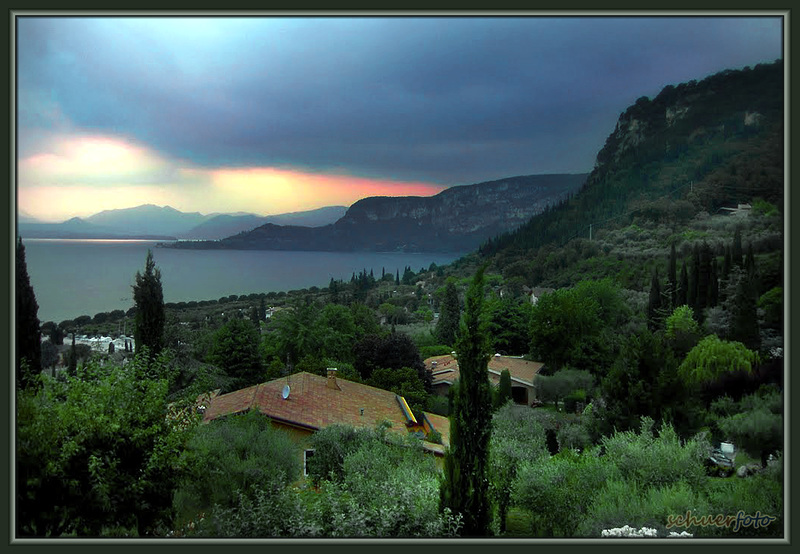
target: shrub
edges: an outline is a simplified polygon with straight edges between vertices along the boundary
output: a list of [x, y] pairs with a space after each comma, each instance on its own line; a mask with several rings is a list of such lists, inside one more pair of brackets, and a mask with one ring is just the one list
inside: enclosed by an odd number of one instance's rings
[[709, 450], [709, 445], [705, 437], [699, 436], [682, 444], [680, 439], [670, 424], [662, 424], [657, 437], [653, 433], [653, 420], [646, 417], [641, 419], [641, 430], [639, 434], [632, 431], [618, 432], [602, 441], [608, 461], [614, 464], [627, 479], [636, 483], [641, 488], [666, 486], [683, 481], [692, 486], [700, 486], [705, 480], [704, 462]]
[[646, 489], [642, 489], [635, 482], [624, 479], [613, 479], [605, 485], [579, 526], [576, 535], [586, 537], [600, 537], [603, 530], [628, 525], [635, 528], [646, 527], [656, 529], [659, 536], [665, 536], [671, 531], [680, 533], [681, 529], [667, 529], [669, 515], [683, 515], [689, 509], [699, 517], [708, 514], [708, 506], [702, 495], [694, 491], [687, 483], [683, 482]]

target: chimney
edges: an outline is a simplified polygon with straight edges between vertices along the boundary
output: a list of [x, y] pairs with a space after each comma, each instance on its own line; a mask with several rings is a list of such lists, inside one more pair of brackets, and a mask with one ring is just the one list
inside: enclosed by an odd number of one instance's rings
[[327, 387], [336, 390], [341, 390], [336, 381], [336, 376], [337, 368], [327, 368]]

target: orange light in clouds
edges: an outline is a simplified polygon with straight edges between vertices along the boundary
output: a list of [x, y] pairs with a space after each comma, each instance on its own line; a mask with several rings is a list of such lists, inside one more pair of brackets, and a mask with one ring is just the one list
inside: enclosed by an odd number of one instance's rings
[[235, 199], [248, 202], [249, 210], [261, 213], [277, 213], [306, 210], [333, 205], [349, 205], [362, 198], [369, 196], [429, 196], [439, 193], [447, 187], [422, 183], [373, 179], [334, 174], [329, 175], [266, 167], [264, 168], [244, 168], [211, 170], [210, 174], [215, 187], [229, 197], [232, 205]]

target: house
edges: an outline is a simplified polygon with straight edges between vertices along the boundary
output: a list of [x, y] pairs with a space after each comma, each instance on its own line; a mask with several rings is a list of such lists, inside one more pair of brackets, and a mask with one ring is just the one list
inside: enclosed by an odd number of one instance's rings
[[[504, 369], [508, 369], [511, 377], [512, 391], [512, 398], [516, 404], [532, 405], [535, 401], [534, 379], [544, 365], [543, 363], [525, 360], [520, 357], [504, 356], [497, 354], [490, 358], [488, 366], [489, 379], [496, 387], [499, 383], [501, 374]], [[432, 388], [441, 395], [447, 395], [450, 387], [459, 377], [458, 363], [453, 355], [443, 355], [429, 358], [424, 362], [432, 377]]]
[[[389, 432], [409, 434], [413, 433], [423, 438], [422, 444], [424, 449], [441, 459], [449, 442], [449, 420], [445, 417], [423, 412], [419, 421], [414, 415], [403, 397], [389, 391], [342, 379], [336, 376], [336, 369], [329, 368], [326, 377], [304, 372], [294, 374], [236, 391], [208, 398], [202, 411], [204, 424], [216, 419], [255, 410], [269, 417], [274, 426], [288, 431], [294, 439], [304, 447], [304, 464], [313, 453], [310, 438], [313, 433], [330, 425], [339, 424], [360, 428], [373, 428], [384, 422], [390, 423]], [[442, 435], [442, 445], [423, 439], [435, 431]]]

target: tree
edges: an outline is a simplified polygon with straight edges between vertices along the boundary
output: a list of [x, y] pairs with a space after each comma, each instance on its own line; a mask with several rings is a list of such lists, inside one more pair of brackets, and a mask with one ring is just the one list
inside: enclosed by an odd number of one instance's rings
[[534, 416], [534, 410], [521, 411], [507, 403], [493, 415], [490, 448], [490, 479], [492, 495], [497, 505], [500, 532], [504, 533], [506, 529], [506, 517], [511, 504], [512, 488], [518, 470], [523, 463], [536, 461], [547, 456], [545, 432], [542, 426]]
[[707, 384], [724, 377], [726, 373], [741, 371], [752, 373], [753, 367], [758, 361], [758, 354], [749, 350], [740, 342], [720, 340], [716, 335], [709, 335], [700, 341], [688, 354], [678, 370], [681, 378], [688, 384]]
[[134, 339], [137, 353], [142, 347], [146, 347], [152, 355], [157, 355], [163, 347], [165, 320], [165, 311], [160, 270], [155, 265], [153, 258], [152, 251], [148, 250], [147, 254], [144, 275], [137, 271], [133, 288], [133, 294], [135, 306], [135, 320]]
[[499, 408], [505, 405], [512, 397], [512, 389], [510, 373], [508, 369], [503, 369], [501, 373], [499, 382], [497, 387], [495, 399], [495, 408]]
[[648, 311], [648, 328], [653, 331], [659, 328], [661, 324], [661, 313], [662, 303], [661, 292], [657, 268], [654, 268], [651, 282], [651, 286], [649, 294]]
[[490, 356], [490, 348], [483, 309], [484, 305], [485, 267], [481, 267], [476, 273], [467, 293], [465, 312], [456, 343], [456, 349], [460, 372], [459, 385], [455, 395], [450, 420], [450, 447], [445, 457], [444, 468], [445, 477], [441, 490], [441, 508], [449, 507], [456, 515], [461, 514], [464, 519], [464, 534], [468, 536], [485, 536], [489, 531], [488, 460], [491, 429], [491, 391], [488, 376], [488, 364]]
[[733, 243], [731, 249], [732, 264], [739, 267], [743, 267], [743, 253], [741, 233], [741, 228], [737, 227], [734, 234]]
[[32, 384], [35, 378], [41, 371], [41, 337], [40, 322], [38, 318], [38, 304], [28, 274], [24, 246], [20, 237], [16, 244], [15, 269], [15, 320], [16, 326], [15, 341], [16, 382], [18, 387], [26, 387]]
[[111, 366], [101, 367], [93, 362], [81, 367], [75, 377], [68, 375], [58, 379], [45, 377], [41, 389], [21, 391], [17, 401], [16, 520], [17, 536], [54, 537], [69, 534], [93, 537], [115, 535], [144, 536], [163, 533], [171, 527], [173, 491], [181, 470], [176, 458], [184, 440], [180, 425], [167, 417], [167, 380], [147, 378], [153, 372], [149, 367], [165, 365], [161, 357], [151, 360], [145, 348], [126, 368]]
[[458, 328], [461, 311], [457, 291], [454, 283], [452, 279], [448, 279], [444, 291], [440, 307], [440, 315], [436, 330], [438, 340], [441, 344], [454, 345]]
[[201, 512], [211, 512], [215, 507], [228, 508], [237, 504], [239, 494], [252, 495], [255, 490], [266, 490], [274, 492], [295, 480], [301, 472], [299, 447], [286, 432], [274, 428], [268, 418], [256, 411], [239, 416], [211, 422], [207, 425], [199, 426], [188, 442], [180, 459], [186, 470], [176, 494], [176, 504], [180, 513], [194, 516]]
[[684, 259], [682, 266], [681, 272], [680, 283], [677, 293], [676, 298], [676, 302], [677, 306], [685, 305], [689, 305], [689, 297], [688, 292], [689, 288], [689, 284], [687, 268], [685, 260]]
[[262, 361], [259, 349], [259, 333], [250, 322], [236, 318], [232, 318], [219, 329], [214, 336], [213, 343], [207, 357], [206, 361], [219, 367], [229, 376], [235, 379], [234, 384], [235, 388], [241, 388], [259, 383], [262, 378]]
[[673, 240], [671, 245], [667, 276], [670, 298], [670, 308], [674, 309], [676, 305], [678, 285], [677, 280], [677, 264], [675, 244]]
[[689, 306], [683, 305], [674, 309], [671, 315], [666, 318], [666, 332], [665, 336], [676, 354], [682, 357], [686, 355], [697, 343], [701, 336], [700, 328], [694, 317], [693, 311]]

